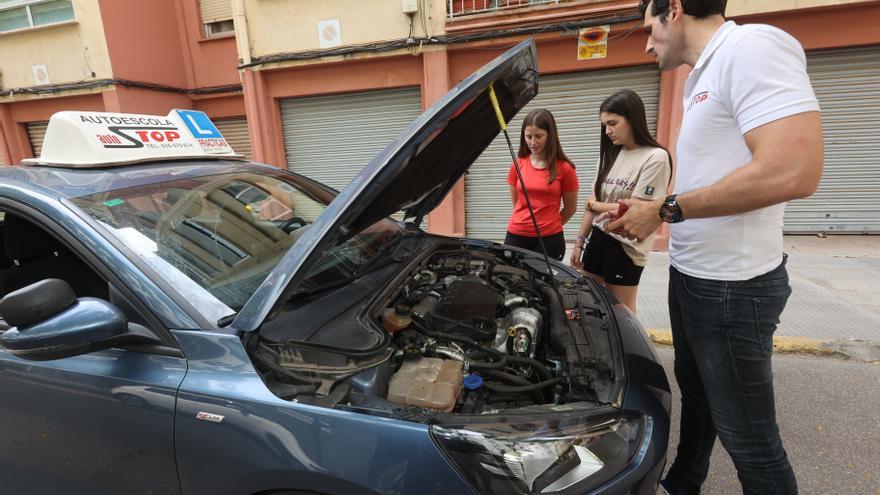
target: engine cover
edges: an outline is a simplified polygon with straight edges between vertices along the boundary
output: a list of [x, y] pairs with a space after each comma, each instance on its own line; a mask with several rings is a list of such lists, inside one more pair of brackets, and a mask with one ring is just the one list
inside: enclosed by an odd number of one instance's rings
[[494, 339], [496, 332], [495, 317], [497, 309], [501, 302], [501, 297], [497, 290], [482, 279], [475, 276], [457, 277], [450, 283], [446, 292], [434, 311], [433, 323], [436, 330], [457, 335], [466, 336], [478, 341], [486, 341]]

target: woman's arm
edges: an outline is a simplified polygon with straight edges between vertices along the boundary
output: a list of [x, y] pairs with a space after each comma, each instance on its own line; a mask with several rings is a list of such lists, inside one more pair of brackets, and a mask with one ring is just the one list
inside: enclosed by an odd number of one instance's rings
[[574, 246], [570, 261], [571, 266], [578, 269], [582, 269], [583, 265], [582, 266], [581, 256], [584, 248], [585, 240], [588, 237], [591, 230], [594, 213], [589, 210], [585, 210]]
[[562, 200], [563, 207], [561, 211], [562, 225], [566, 224], [572, 217], [575, 213], [577, 209], [578, 195], [577, 191], [563, 193]]
[[509, 189], [512, 202], [512, 205], [515, 209], [518, 200], [518, 196], [517, 189], [514, 185], [509, 185]]
[[590, 207], [592, 212], [598, 214], [610, 212], [616, 212], [620, 204], [616, 202], [603, 202], [593, 201], [592, 203], [588, 203], [589, 208]]

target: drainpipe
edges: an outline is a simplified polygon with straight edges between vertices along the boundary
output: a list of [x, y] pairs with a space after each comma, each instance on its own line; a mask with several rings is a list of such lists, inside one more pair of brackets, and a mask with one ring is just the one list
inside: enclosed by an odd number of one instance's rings
[[233, 0], [233, 14], [234, 30], [236, 41], [237, 50], [242, 64], [247, 64], [251, 62], [251, 53], [249, 37], [245, 12], [245, 0]]
[[[252, 146], [254, 160], [284, 168], [286, 159], [283, 150], [283, 140], [280, 136], [280, 125], [276, 126], [273, 120], [273, 109], [270, 104], [271, 99], [266, 98], [263, 75], [259, 70], [245, 68], [238, 71], [242, 82], [245, 112], [248, 123], [249, 138]], [[245, 4], [246, 0], [232, 0], [234, 29], [240, 65], [246, 65], [252, 62], [251, 46], [247, 24]]]

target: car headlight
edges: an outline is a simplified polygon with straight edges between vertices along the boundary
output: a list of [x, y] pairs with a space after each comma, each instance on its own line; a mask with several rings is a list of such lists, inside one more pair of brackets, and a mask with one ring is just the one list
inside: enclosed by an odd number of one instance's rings
[[532, 415], [522, 422], [508, 417], [509, 422], [468, 424], [457, 426], [433, 426], [431, 431], [437, 443], [461, 473], [470, 480], [478, 491], [485, 494], [507, 494], [511, 493], [550, 494], [583, 493], [599, 486], [636, 464], [644, 457], [651, 435], [652, 422], [649, 417], [639, 414], [623, 414], [617, 412], [600, 416], [586, 416], [542, 417], [536, 421]]

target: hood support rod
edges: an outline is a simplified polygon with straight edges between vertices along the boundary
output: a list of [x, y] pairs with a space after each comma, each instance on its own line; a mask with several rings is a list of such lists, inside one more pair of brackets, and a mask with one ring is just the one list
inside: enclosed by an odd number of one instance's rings
[[[544, 259], [547, 267], [550, 278], [550, 284], [557, 297], [559, 305], [563, 312], [565, 311], [563, 299], [558, 288], [558, 283], [554, 274], [540, 231], [538, 223], [527, 192], [523, 176], [507, 130], [507, 126], [496, 95], [494, 89], [494, 83], [490, 83], [488, 90], [490, 99], [497, 119], [500, 127], [504, 135], [511, 155], [518, 179], [523, 191], [523, 195], [527, 205]], [[573, 343], [579, 362], [583, 362], [583, 358], [580, 352], [577, 339], [570, 325], [566, 325]]]
[[551, 264], [544, 244], [534, 210], [531, 204], [522, 173], [507, 130], [507, 125], [503, 115], [495, 92], [493, 83], [489, 84], [489, 96], [494, 109], [497, 120], [504, 135], [511, 155], [518, 179], [520, 183], [525, 201], [530, 213], [530, 215], [548, 271], [554, 286], [556, 285]]

